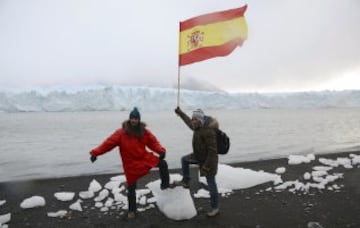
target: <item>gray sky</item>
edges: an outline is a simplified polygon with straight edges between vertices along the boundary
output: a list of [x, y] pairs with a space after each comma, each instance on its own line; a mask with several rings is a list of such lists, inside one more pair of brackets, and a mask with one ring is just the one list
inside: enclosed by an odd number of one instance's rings
[[0, 86], [32, 86], [114, 84], [119, 85], [143, 85], [172, 87], [177, 84], [178, 64], [178, 22], [205, 13], [239, 7], [247, 3], [248, 7], [245, 15], [249, 29], [249, 37], [242, 47], [236, 49], [229, 57], [217, 58], [181, 67], [181, 82], [186, 84], [188, 80], [195, 80], [205, 84], [211, 84], [228, 91], [260, 92], [267, 91], [292, 91], [334, 89], [360, 89], [360, 0], [323, 0], [287, 1], [283, 0], [261, 1], [226, 0], [222, 1], [196, 0], [183, 0], [179, 1], [159, 0], [144, 1], [94, 0], [0, 0]]

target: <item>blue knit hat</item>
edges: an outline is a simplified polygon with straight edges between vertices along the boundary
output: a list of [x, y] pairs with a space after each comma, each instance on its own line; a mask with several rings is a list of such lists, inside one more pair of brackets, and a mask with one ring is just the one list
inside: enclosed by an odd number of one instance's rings
[[138, 107], [134, 107], [132, 111], [130, 112], [129, 119], [134, 118], [139, 119], [140, 121], [141, 118], [140, 113], [137, 108]]

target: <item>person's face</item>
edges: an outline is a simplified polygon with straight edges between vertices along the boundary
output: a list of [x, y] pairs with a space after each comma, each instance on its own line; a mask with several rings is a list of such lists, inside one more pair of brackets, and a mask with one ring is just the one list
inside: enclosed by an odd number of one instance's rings
[[200, 120], [196, 118], [192, 118], [191, 122], [194, 129], [196, 129], [200, 127], [201, 125], [201, 121]]
[[139, 124], [139, 119], [137, 118], [131, 118], [130, 121], [131, 126], [135, 127], [136, 126]]

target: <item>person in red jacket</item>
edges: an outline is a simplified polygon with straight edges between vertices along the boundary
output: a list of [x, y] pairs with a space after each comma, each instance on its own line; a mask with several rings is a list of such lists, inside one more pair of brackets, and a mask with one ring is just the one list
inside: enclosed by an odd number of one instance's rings
[[[161, 189], [165, 189], [169, 187], [169, 174], [167, 162], [164, 160], [165, 156], [166, 150], [159, 142], [155, 136], [146, 128], [146, 124], [140, 121], [140, 113], [136, 107], [130, 112], [129, 120], [123, 121], [122, 128], [118, 129], [101, 144], [97, 147], [91, 150], [90, 155], [91, 162], [95, 162], [98, 156], [110, 151], [116, 147], [119, 147], [120, 154], [122, 161], [123, 167], [127, 182], [128, 198], [128, 218], [134, 218], [136, 215], [136, 184], [137, 180], [149, 173], [150, 169], [154, 167], [159, 167], [159, 171], [161, 182]], [[152, 152], [148, 151], [147, 148], [157, 153], [158, 157]]]

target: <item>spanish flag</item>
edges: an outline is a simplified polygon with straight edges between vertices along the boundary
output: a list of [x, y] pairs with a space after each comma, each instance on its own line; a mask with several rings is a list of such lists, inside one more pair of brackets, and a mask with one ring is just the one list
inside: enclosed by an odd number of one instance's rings
[[188, 19], [180, 23], [179, 52], [179, 66], [190, 64], [211, 58], [229, 55], [237, 46], [241, 46], [247, 38], [247, 26], [244, 14], [247, 8], [247, 4], [243, 7], [229, 10], [211, 13]]

